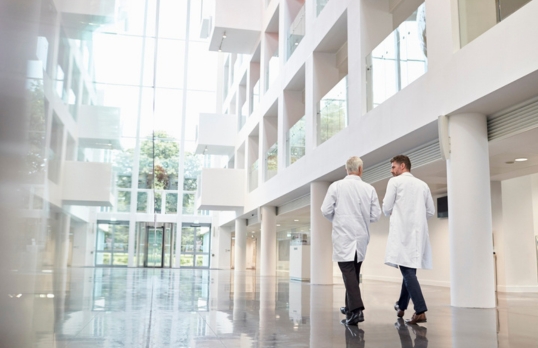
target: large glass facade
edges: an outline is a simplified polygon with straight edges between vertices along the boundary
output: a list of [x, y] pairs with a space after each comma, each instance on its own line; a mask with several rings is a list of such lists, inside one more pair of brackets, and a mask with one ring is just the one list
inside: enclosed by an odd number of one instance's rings
[[[22, 158], [20, 177], [25, 183], [13, 194], [20, 197], [24, 230], [15, 244], [25, 246], [35, 269], [63, 267], [67, 264], [76, 266], [180, 267], [179, 244], [176, 237], [177, 229], [184, 221], [210, 222], [208, 212], [198, 212], [193, 203], [201, 168], [217, 163], [208, 156], [195, 154], [195, 136], [199, 113], [215, 113], [217, 54], [207, 51], [207, 42], [198, 38], [202, 0], [177, 1], [173, 0], [88, 1], [61, 2], [39, 0], [21, 7], [21, 15], [29, 19], [13, 32], [22, 36], [27, 56], [17, 57], [21, 62], [10, 86], [21, 108], [9, 111], [18, 115], [27, 133], [16, 135], [20, 139], [28, 139], [15, 158]], [[209, 266], [209, 256], [199, 252], [196, 265]]]

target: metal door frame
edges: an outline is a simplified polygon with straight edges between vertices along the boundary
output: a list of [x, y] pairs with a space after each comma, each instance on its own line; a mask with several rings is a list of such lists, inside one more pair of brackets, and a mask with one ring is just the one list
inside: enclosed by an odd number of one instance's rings
[[[165, 227], [164, 225], [159, 227], [151, 226], [146, 226], [146, 241], [145, 250], [144, 254], [145, 254], [143, 265], [144, 268], [164, 268], [164, 256], [165, 250], [164, 246], [165, 234]], [[149, 230], [150, 228], [155, 230], [160, 229], [162, 230], [161, 251], [161, 265], [159, 266], [148, 266], [149, 248]]]
[[[211, 256], [212, 232], [212, 223], [181, 223], [181, 230], [185, 227], [191, 227], [195, 229], [194, 234], [193, 243], [194, 241], [193, 249], [192, 253], [180, 253], [180, 255], [193, 255], [193, 266], [181, 266], [181, 268], [196, 269], [210, 269], [211, 265]], [[197, 231], [202, 227], [210, 227], [208, 232], [209, 236], [209, 253], [196, 253], [196, 241]], [[208, 267], [196, 267], [196, 255], [205, 255], [208, 255]]]

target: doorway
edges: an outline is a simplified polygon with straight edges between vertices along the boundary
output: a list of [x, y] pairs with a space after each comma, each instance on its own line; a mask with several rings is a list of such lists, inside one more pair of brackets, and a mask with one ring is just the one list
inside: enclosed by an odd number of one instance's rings
[[137, 247], [135, 253], [137, 261], [137, 265], [140, 267], [155, 268], [172, 268], [174, 258], [176, 233], [175, 224], [167, 223], [157, 223], [156, 227], [153, 223], [138, 223], [137, 230]]

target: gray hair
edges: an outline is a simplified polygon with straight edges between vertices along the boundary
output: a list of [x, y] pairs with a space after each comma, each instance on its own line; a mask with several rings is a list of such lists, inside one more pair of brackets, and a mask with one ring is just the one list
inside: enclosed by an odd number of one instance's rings
[[351, 156], [347, 161], [345, 166], [348, 173], [355, 173], [359, 172], [359, 168], [363, 168], [363, 162], [361, 158], [356, 156]]

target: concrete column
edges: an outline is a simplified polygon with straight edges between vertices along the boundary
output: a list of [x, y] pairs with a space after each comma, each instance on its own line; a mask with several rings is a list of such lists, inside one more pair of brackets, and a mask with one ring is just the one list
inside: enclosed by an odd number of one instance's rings
[[[261, 249], [260, 272], [260, 276], [276, 276], [276, 214], [275, 207], [271, 206], [263, 206], [261, 209]], [[236, 243], [237, 245], [237, 238]]]
[[311, 196], [311, 208], [310, 212], [311, 238], [311, 284], [333, 284], [332, 240], [331, 236], [332, 228], [332, 224], [321, 214], [321, 206], [330, 185], [330, 182], [312, 182], [310, 186]]
[[236, 272], [244, 272], [246, 269], [246, 235], [247, 231], [246, 230], [247, 224], [246, 219], [235, 219], [235, 239], [234, 262], [234, 268]]
[[453, 307], [495, 308], [495, 296], [491, 202], [488, 141], [486, 116], [481, 114], [461, 114], [449, 116], [449, 132], [451, 147], [450, 158], [447, 163], [450, 245], [451, 279], [451, 303]]

